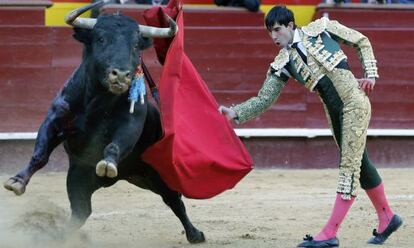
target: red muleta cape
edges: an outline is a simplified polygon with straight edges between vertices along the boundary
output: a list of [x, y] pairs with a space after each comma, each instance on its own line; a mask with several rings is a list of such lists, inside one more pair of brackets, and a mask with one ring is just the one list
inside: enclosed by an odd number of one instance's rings
[[171, 0], [167, 7], [155, 7], [145, 11], [144, 17], [148, 25], [160, 27], [169, 27], [165, 18], [165, 14], [176, 20], [179, 30], [176, 36], [170, 39], [154, 39], [154, 44], [159, 60], [163, 64], [163, 68], [159, 84], [160, 106], [164, 135], [162, 139], [147, 150], [143, 156], [144, 161], [150, 163], [160, 174], [170, 188], [181, 193], [188, 198], [204, 199], [212, 197], [226, 190], [234, 187], [252, 168], [253, 162], [245, 148], [228, 121], [218, 111], [218, 105], [204, 82], [185, 53], [183, 48], [184, 34], [183, 14], [181, 8], [181, 1]]

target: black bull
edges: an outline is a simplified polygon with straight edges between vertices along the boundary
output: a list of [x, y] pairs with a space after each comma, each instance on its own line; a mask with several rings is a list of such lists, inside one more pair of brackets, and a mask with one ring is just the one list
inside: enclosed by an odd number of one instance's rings
[[48, 162], [49, 155], [62, 141], [69, 158], [69, 170], [67, 176], [67, 190], [72, 212], [69, 227], [75, 229], [80, 228], [91, 214], [91, 196], [98, 188], [111, 186], [119, 180], [126, 180], [131, 183], [159, 194], [164, 202], [169, 206], [184, 226], [188, 242], [196, 243], [205, 241], [203, 233], [194, 227], [188, 218], [180, 193], [170, 189], [157, 172], [140, 157], [147, 147], [161, 138], [162, 133], [159, 113], [155, 107], [145, 99], [144, 104], [136, 103], [133, 114], [129, 113], [128, 89], [135, 70], [140, 61], [140, 51], [153, 45], [151, 39], [143, 37], [135, 21], [122, 15], [108, 15], [99, 17], [92, 30], [83, 28], [75, 28], [74, 38], [84, 44], [83, 58], [82, 62], [65, 84], [54, 100], [38, 132], [33, 155], [28, 165], [15, 176], [9, 179], [5, 184], [6, 189], [14, 191], [18, 195], [23, 194], [31, 176]]

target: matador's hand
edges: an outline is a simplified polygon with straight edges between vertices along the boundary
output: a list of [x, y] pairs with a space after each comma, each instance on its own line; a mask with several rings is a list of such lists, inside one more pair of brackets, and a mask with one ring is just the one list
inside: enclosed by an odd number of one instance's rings
[[237, 113], [235, 111], [230, 108], [224, 106], [220, 106], [218, 110], [221, 114], [225, 115], [228, 120], [231, 120], [236, 118], [237, 117]]
[[365, 92], [368, 96], [373, 90], [375, 85], [375, 79], [369, 78], [363, 78], [361, 79], [357, 79], [357, 80], [359, 84], [359, 88], [365, 91]]

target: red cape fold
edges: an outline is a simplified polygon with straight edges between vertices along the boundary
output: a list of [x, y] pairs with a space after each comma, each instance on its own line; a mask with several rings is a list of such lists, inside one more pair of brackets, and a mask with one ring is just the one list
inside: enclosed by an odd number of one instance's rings
[[181, 1], [171, 0], [166, 7], [156, 7], [145, 11], [144, 17], [148, 25], [160, 27], [168, 27], [168, 23], [165, 18], [165, 14], [176, 20], [179, 30], [176, 36], [170, 39], [154, 39], [154, 44], [159, 60], [163, 64], [163, 68], [159, 84], [160, 106], [164, 136], [160, 141], [148, 148], [143, 157], [144, 161], [153, 165], [170, 188], [181, 193], [188, 198], [203, 199], [209, 198], [235, 186], [252, 168], [253, 163], [251, 158], [230, 124], [218, 111], [218, 105], [211, 93], [184, 51], [184, 33], [183, 14], [181, 8]]

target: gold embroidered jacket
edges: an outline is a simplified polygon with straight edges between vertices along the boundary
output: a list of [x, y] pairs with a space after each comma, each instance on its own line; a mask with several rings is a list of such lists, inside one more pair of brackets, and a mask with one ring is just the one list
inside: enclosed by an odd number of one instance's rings
[[367, 37], [355, 30], [346, 27], [336, 21], [332, 21], [323, 17], [298, 30], [301, 35], [302, 43], [307, 52], [307, 65], [301, 58], [296, 49], [286, 48], [281, 49], [279, 53], [270, 65], [265, 81], [257, 96], [250, 99], [231, 108], [237, 113], [239, 123], [242, 123], [259, 115], [271, 106], [277, 99], [289, 76], [293, 77], [296, 80], [312, 91], [320, 79], [324, 76], [326, 72], [331, 72], [339, 63], [347, 58], [341, 49], [338, 43], [339, 42], [356, 47], [359, 57], [367, 78], [378, 78], [376, 62], [371, 45]]

